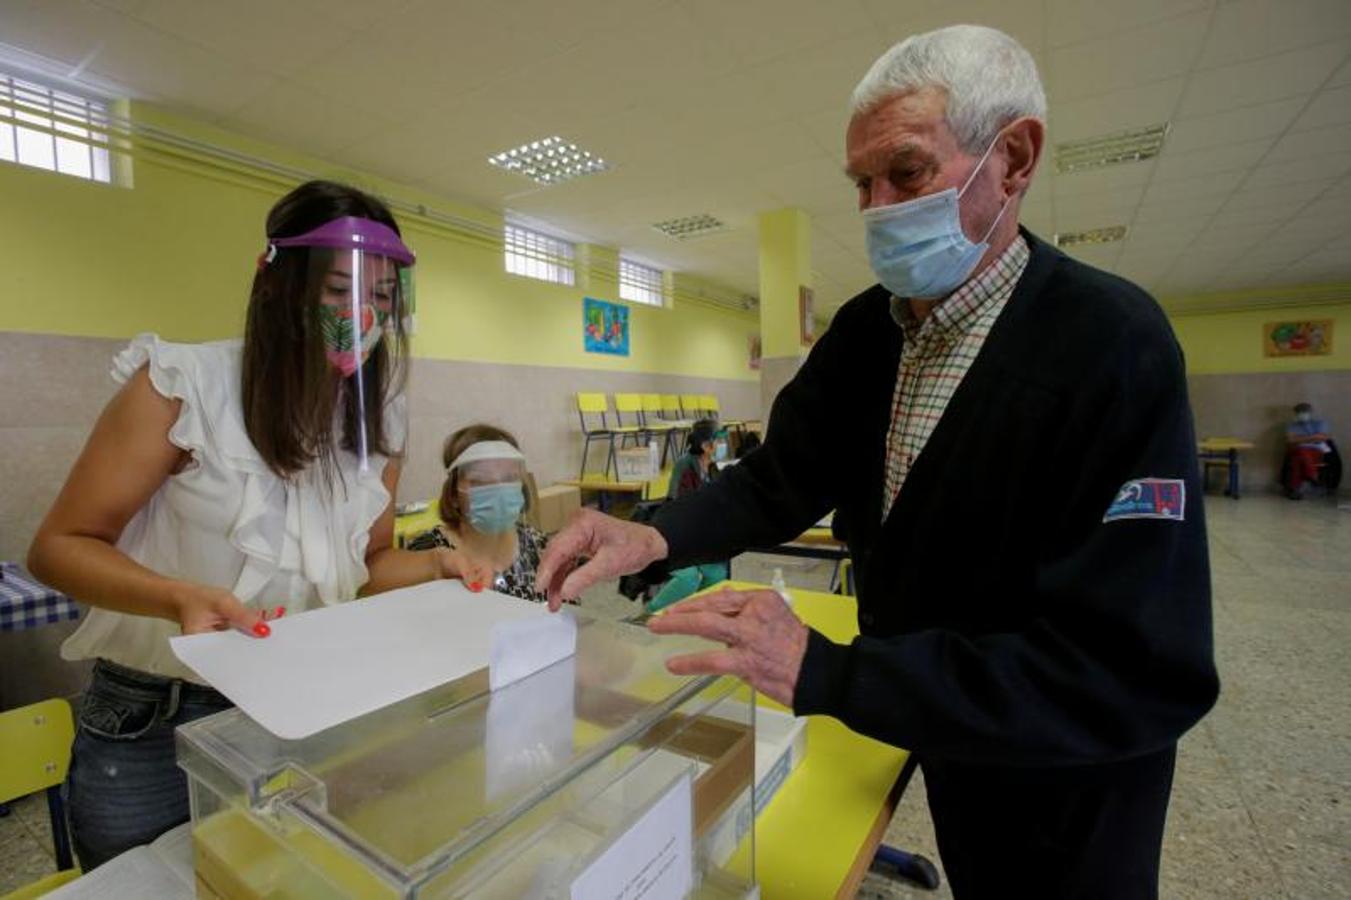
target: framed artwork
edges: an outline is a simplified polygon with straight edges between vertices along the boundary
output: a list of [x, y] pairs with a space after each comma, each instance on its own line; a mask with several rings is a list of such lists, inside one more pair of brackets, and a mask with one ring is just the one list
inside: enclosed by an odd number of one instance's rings
[[1263, 327], [1264, 356], [1271, 357], [1326, 355], [1332, 353], [1333, 319], [1267, 322]]
[[624, 356], [630, 355], [630, 328], [628, 307], [621, 304], [612, 303], [584, 296], [583, 319], [585, 352]]
[[761, 369], [762, 347], [762, 342], [761, 335], [757, 333], [748, 335], [748, 347], [749, 367], [752, 371]]
[[815, 341], [814, 293], [811, 288], [804, 286], [799, 286], [799, 314], [801, 346], [810, 347]]

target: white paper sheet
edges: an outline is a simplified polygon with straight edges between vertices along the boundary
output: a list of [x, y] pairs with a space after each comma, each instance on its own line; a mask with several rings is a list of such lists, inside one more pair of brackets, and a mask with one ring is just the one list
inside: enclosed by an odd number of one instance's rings
[[544, 606], [493, 592], [471, 593], [458, 581], [440, 580], [356, 601], [323, 608], [271, 622], [271, 636], [259, 639], [232, 631], [172, 638], [171, 645], [178, 658], [270, 732], [284, 739], [300, 739], [490, 666], [489, 681], [496, 688], [533, 673], [576, 652], [576, 623], [569, 613], [550, 614]]
[[593, 861], [571, 885], [570, 900], [679, 900], [686, 897], [693, 886], [692, 809], [692, 778], [686, 773], [632, 825]]

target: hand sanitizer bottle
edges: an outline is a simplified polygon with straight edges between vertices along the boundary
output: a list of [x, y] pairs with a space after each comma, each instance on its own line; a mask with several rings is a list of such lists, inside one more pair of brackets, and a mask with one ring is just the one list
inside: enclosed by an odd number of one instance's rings
[[782, 598], [786, 605], [792, 607], [792, 600], [791, 596], [788, 592], [787, 586], [781, 568], [776, 567], [774, 570], [771, 585], [772, 589]]

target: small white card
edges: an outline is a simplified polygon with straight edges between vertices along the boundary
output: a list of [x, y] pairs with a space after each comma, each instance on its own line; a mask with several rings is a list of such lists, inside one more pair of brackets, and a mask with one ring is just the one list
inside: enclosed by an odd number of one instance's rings
[[686, 772], [623, 834], [591, 862], [571, 886], [571, 900], [683, 900], [693, 887], [693, 810], [692, 777]]

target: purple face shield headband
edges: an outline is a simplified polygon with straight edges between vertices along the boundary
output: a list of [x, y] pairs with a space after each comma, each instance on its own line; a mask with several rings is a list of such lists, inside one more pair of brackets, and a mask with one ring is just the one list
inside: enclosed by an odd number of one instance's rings
[[393, 229], [381, 223], [361, 217], [347, 216], [330, 221], [304, 234], [288, 237], [270, 238], [265, 262], [270, 262], [274, 259], [278, 248], [295, 247], [316, 247], [344, 250], [353, 250], [385, 256], [405, 266], [412, 266], [415, 262], [415, 255], [403, 242]]

